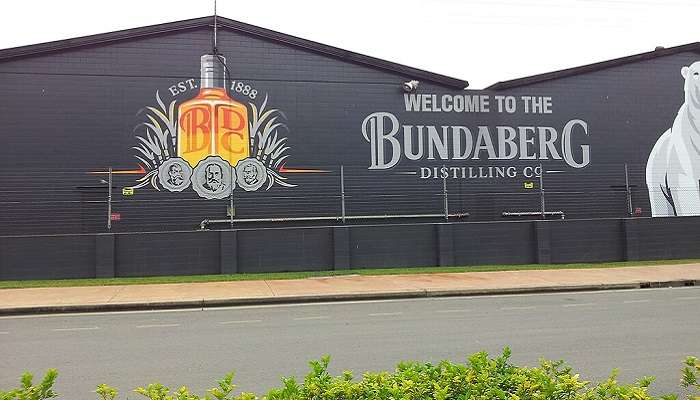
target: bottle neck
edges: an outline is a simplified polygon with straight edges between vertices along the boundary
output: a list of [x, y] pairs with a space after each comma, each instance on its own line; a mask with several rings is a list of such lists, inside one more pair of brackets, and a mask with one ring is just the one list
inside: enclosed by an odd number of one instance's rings
[[226, 89], [226, 82], [225, 57], [214, 55], [203, 55], [201, 58], [201, 72], [200, 89], [213, 89], [217, 88], [222, 89]]

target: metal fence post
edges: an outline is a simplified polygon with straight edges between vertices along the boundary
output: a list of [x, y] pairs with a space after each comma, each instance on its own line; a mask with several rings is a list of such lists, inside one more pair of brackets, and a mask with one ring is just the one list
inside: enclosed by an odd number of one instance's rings
[[443, 196], [444, 216], [445, 220], [449, 220], [449, 214], [448, 195], [446, 181], [446, 176], [443, 176]]
[[233, 169], [231, 169], [230, 178], [230, 190], [231, 190], [229, 198], [229, 205], [230, 223], [230, 227], [233, 228], [234, 222], [234, 178]]
[[628, 209], [628, 215], [631, 216], [633, 215], [632, 202], [632, 196], [631, 189], [629, 184], [628, 167], [627, 163], [624, 164], [625, 174], [625, 183], [627, 199]]
[[107, 210], [107, 230], [109, 231], [111, 230], [112, 220], [112, 169], [110, 166], [108, 176], [108, 196], [107, 201], [108, 205]]
[[341, 200], [341, 212], [342, 222], [345, 223], [346, 219], [345, 195], [344, 180], [344, 167], [342, 164], [340, 167], [340, 178]]
[[540, 165], [539, 183], [540, 189], [540, 194], [541, 208], [542, 220], [546, 219], [545, 202], [545, 194], [543, 184], [543, 179], [544, 171], [541, 163]]

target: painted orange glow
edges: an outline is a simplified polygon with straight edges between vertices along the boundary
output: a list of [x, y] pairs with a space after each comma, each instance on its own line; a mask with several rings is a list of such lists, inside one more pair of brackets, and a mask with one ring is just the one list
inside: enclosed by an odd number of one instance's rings
[[315, 169], [291, 168], [286, 168], [284, 164], [279, 168], [278, 172], [283, 173], [329, 173], [332, 171]]
[[[114, 170], [113, 169], [112, 174], [140, 174], [142, 175], [146, 173], [146, 172], [143, 166], [139, 164], [139, 169], [131, 170]], [[93, 172], [89, 172], [89, 174], [109, 174], [109, 171], [91, 171]]]

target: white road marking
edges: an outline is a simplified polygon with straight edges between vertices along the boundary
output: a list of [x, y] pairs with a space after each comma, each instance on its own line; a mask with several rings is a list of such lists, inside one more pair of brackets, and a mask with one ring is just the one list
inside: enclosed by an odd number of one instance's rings
[[444, 310], [438, 310], [435, 312], [440, 313], [461, 313], [472, 312], [472, 310], [470, 309], [448, 309]]
[[0, 331], [0, 335], [6, 335], [10, 333], [11, 332], [4, 331]]
[[139, 325], [135, 327], [137, 328], [158, 328], [177, 327], [181, 325], [179, 324], [152, 324], [148, 325]]
[[700, 296], [690, 296], [688, 297], [679, 297], [675, 299], [680, 300], [684, 300], [682, 301], [689, 300], [700, 300]]
[[309, 317], [302, 317], [292, 318], [296, 321], [315, 320], [319, 320], [331, 318], [328, 316], [311, 316]]
[[95, 330], [99, 330], [100, 328], [96, 326], [92, 326], [94, 327], [84, 327], [64, 328], [56, 328], [51, 330], [57, 332], [72, 331], [80, 331]]
[[513, 307], [502, 307], [499, 309], [505, 311], [510, 310], [529, 310], [537, 308], [534, 306], [515, 306]]
[[378, 316], [394, 316], [404, 314], [401, 312], [387, 312], [385, 313], [371, 313], [367, 315], [375, 317]]
[[220, 324], [239, 324], [254, 323], [258, 323], [263, 321], [261, 320], [257, 319], [259, 320], [244, 320], [224, 321], [218, 323]]
[[622, 302], [625, 304], [642, 303], [647, 303], [651, 301], [652, 300], [646, 299], [641, 299], [639, 300], [626, 300]]
[[562, 307], [573, 307], [588, 306], [592, 306], [598, 304], [596, 303], [576, 303], [572, 304], [562, 304]]

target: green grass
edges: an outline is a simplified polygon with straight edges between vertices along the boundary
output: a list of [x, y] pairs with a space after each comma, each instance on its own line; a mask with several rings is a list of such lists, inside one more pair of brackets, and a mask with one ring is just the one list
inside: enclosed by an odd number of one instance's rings
[[638, 261], [599, 263], [545, 264], [504, 265], [461, 266], [447, 267], [417, 267], [370, 269], [357, 269], [322, 271], [236, 274], [222, 275], [159, 276], [153, 277], [80, 279], [42, 280], [28, 280], [20, 281], [10, 280], [0, 281], [0, 289], [32, 288], [41, 287], [67, 287], [150, 284], [236, 281], [295, 279], [349, 275], [385, 275], [466, 272], [512, 271], [535, 270], [586, 269], [595, 268], [614, 268], [636, 266], [661, 265], [669, 265], [700, 262], [700, 259], [679, 259], [675, 260]]

